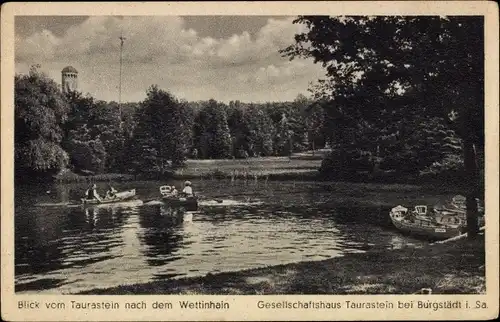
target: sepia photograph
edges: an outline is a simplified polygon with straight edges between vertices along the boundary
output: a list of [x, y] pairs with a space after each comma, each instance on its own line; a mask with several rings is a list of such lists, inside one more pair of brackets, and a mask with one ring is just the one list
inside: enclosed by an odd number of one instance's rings
[[[485, 14], [281, 14], [173, 14], [166, 11], [148, 15], [118, 14], [14, 15], [13, 24], [12, 100], [1, 108], [11, 108], [12, 163], [12, 291], [16, 296], [33, 295], [85, 295], [225, 295], [196, 301], [186, 297], [155, 304], [163, 309], [230, 310], [230, 295], [417, 295], [423, 298], [404, 309], [441, 310], [493, 308], [484, 301], [432, 300], [435, 295], [486, 295], [499, 290], [487, 290], [487, 263], [489, 225], [498, 226], [498, 208], [488, 209], [487, 180], [488, 157], [486, 128]], [[256, 309], [402, 309], [401, 303], [382, 300], [327, 298], [318, 299], [259, 301]], [[93, 301], [73, 300], [61, 304], [51, 303], [52, 309], [99, 310], [151, 308], [151, 303], [118, 304], [95, 296]], [[14, 302], [19, 310], [31, 310], [39, 304], [25, 300]], [[494, 147], [498, 145], [498, 131], [492, 135]], [[498, 258], [492, 268], [498, 279]], [[494, 189], [498, 189], [498, 171], [495, 175]], [[498, 104], [493, 112], [498, 121]]]

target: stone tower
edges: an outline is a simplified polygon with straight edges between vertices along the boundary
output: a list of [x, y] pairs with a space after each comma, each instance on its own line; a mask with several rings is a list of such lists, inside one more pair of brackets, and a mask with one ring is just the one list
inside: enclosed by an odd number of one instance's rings
[[63, 68], [61, 73], [62, 75], [62, 91], [65, 93], [77, 90], [78, 86], [78, 72], [75, 68], [71, 66], [66, 66], [68, 67]]

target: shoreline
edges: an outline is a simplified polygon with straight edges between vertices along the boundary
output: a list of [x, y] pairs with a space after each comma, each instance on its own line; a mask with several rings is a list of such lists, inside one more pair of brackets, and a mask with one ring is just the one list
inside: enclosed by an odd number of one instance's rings
[[116, 180], [117, 181], [150, 180], [159, 180], [172, 179], [176, 180], [205, 179], [226, 179], [267, 180], [321, 180], [318, 170], [321, 164], [321, 159], [304, 159], [298, 156], [293, 158], [285, 157], [269, 157], [242, 159], [204, 159], [200, 160], [188, 159], [183, 167], [173, 170], [166, 171], [162, 173], [112, 173], [90, 174], [87, 175], [78, 174], [66, 169], [54, 176], [54, 180], [59, 183], [86, 182], [91, 181], [95, 182]]
[[[302, 262], [229, 272], [210, 274], [200, 277], [190, 277], [171, 280], [164, 280], [132, 285], [124, 285], [106, 289], [96, 289], [78, 293], [92, 295], [120, 295], [173, 294], [196, 295], [246, 295], [313, 294], [357, 295], [368, 294], [414, 294], [425, 288], [432, 290], [432, 294], [485, 294], [485, 256], [484, 233], [474, 240], [462, 239], [440, 244], [433, 244], [420, 248], [409, 247], [395, 250], [371, 251], [364, 253], [351, 253], [343, 256], [320, 261]], [[389, 276], [386, 272], [393, 272]]]
[[[365, 178], [357, 177], [350, 180], [342, 179], [336, 180], [322, 177], [318, 170], [269, 172], [253, 172], [241, 173], [234, 175], [226, 172], [222, 172], [216, 171], [201, 173], [193, 173], [186, 171], [177, 171], [169, 175], [151, 176], [116, 173], [109, 173], [87, 176], [73, 174], [70, 176], [64, 176], [56, 178], [51, 182], [45, 183], [66, 184], [81, 183], [104, 182], [160, 181], [171, 180], [218, 180], [223, 181], [228, 180], [233, 181], [240, 180], [250, 182], [294, 181], [299, 182], [314, 182], [328, 185], [329, 184], [334, 185], [338, 183], [346, 183], [358, 185], [407, 185], [416, 186], [432, 190], [453, 190], [458, 190], [455, 188], [463, 188], [456, 184], [444, 181], [432, 180], [418, 180], [420, 179], [409, 180], [406, 178], [403, 180], [394, 180], [382, 177], [376, 178], [367, 177]], [[35, 182], [19, 182], [22, 184], [41, 183], [37, 181]]]
[[277, 181], [310, 181], [326, 183], [331, 182], [369, 183], [378, 184], [407, 184], [425, 186], [435, 186], [442, 188], [449, 183], [453, 186], [461, 185], [450, 178], [440, 177], [427, 178], [416, 176], [396, 175], [390, 171], [362, 172], [356, 173], [346, 178], [335, 178], [321, 173], [320, 170], [325, 151], [313, 155], [309, 152], [295, 154], [291, 156], [281, 157], [277, 156], [269, 157], [260, 157], [244, 159], [188, 159], [183, 167], [166, 171], [162, 173], [146, 173], [114, 172], [95, 174], [77, 174], [68, 169], [63, 170], [52, 178], [55, 183], [71, 183], [114, 182], [176, 180], [239, 180], [260, 182]]

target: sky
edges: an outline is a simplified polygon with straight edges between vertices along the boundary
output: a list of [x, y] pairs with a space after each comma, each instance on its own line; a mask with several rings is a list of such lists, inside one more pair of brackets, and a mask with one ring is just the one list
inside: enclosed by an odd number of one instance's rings
[[307, 94], [308, 86], [324, 76], [324, 70], [310, 60], [296, 59], [292, 61], [280, 56], [278, 51], [293, 43], [295, 34], [305, 27], [291, 23], [295, 17], [271, 16], [137, 16], [133, 17], [107, 16], [18, 16], [15, 20], [15, 73], [27, 73], [31, 65], [40, 64], [43, 71], [57, 82], [61, 83], [61, 69], [70, 64], [78, 70], [79, 90], [102, 100], [118, 100], [120, 43], [118, 38], [122, 33], [125, 38], [123, 53], [122, 84], [122, 102], [135, 102], [144, 100], [148, 86], [155, 84], [182, 99], [193, 101], [213, 98], [220, 101], [238, 100], [248, 102], [283, 101], [292, 100], [299, 94]]

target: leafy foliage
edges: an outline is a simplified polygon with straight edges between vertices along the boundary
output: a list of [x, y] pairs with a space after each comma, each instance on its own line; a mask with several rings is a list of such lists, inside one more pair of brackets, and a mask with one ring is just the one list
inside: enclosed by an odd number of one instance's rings
[[124, 139], [121, 124], [119, 107], [115, 102], [108, 103], [101, 101], [96, 101], [90, 96], [84, 96], [78, 92], [68, 92], [66, 98], [70, 107], [70, 111], [69, 116], [64, 128], [66, 133], [63, 142], [63, 147], [69, 153], [72, 165], [76, 171], [104, 172], [109, 169], [117, 167], [121, 158], [122, 150]]
[[60, 146], [63, 136], [62, 126], [67, 118], [68, 106], [56, 83], [38, 70], [36, 66], [30, 70], [29, 75], [15, 76], [15, 158], [16, 172], [27, 175], [31, 172], [57, 172], [68, 164], [68, 155]]
[[71, 140], [67, 147], [68, 151], [71, 151], [71, 160], [72, 164], [75, 168], [79, 170], [90, 171], [95, 173], [99, 173], [104, 172], [105, 163], [107, 154], [104, 146], [102, 142], [98, 139], [94, 140], [83, 141], [75, 140]]
[[[348, 165], [347, 155], [354, 160], [356, 155], [374, 156], [379, 163], [381, 145], [385, 145], [386, 153], [392, 150], [393, 162], [406, 166], [402, 171], [416, 173], [423, 168], [424, 173], [437, 171], [442, 159], [448, 167], [458, 167], [458, 161], [454, 154], [459, 149], [452, 130], [460, 137], [463, 143], [464, 181], [468, 182], [467, 193], [470, 237], [477, 231], [477, 207], [475, 199], [478, 194], [479, 180], [475, 157], [475, 146], [484, 147], [484, 46], [482, 17], [394, 16], [352, 17], [301, 16], [293, 22], [303, 24], [308, 28], [295, 36], [295, 43], [281, 51], [283, 55], [293, 59], [297, 57], [311, 58], [325, 68], [327, 79], [319, 81], [313, 90], [317, 99], [331, 101], [325, 108], [328, 123], [332, 129], [337, 151], [324, 165], [324, 170], [328, 172], [337, 170], [336, 164]], [[453, 129], [447, 129], [442, 123], [450, 118], [450, 114], [456, 115], [451, 119]], [[402, 138], [400, 145], [387, 143], [398, 137]], [[351, 146], [357, 147], [356, 153], [351, 153]], [[401, 163], [400, 156], [407, 162]]]
[[[453, 130], [463, 138], [469, 135], [476, 144], [481, 144], [484, 125], [482, 118], [482, 56], [475, 54], [475, 48], [482, 48], [482, 20], [477, 17], [343, 17], [301, 16], [294, 22], [307, 25], [306, 31], [295, 36], [296, 43], [283, 50], [283, 54], [293, 59], [297, 57], [312, 58], [326, 68], [327, 78], [320, 81], [314, 89], [315, 97], [332, 103], [324, 104], [328, 126], [334, 131], [331, 136], [338, 148], [343, 149], [355, 144], [361, 152], [380, 156], [380, 152], [389, 154], [387, 163], [404, 164], [398, 159], [403, 158], [409, 171], [417, 172], [435, 162], [442, 156], [441, 147], [450, 148], [453, 143], [434, 142], [452, 134], [442, 132]], [[459, 116], [452, 128], [446, 124], [452, 111]], [[414, 132], [421, 133], [419, 138], [406, 134]], [[442, 129], [434, 128], [438, 119]], [[401, 144], [389, 144], [397, 139]], [[455, 146], [455, 153], [461, 149]], [[429, 119], [423, 120], [423, 115]]]
[[250, 157], [265, 156], [272, 155], [273, 149], [274, 128], [271, 120], [265, 111], [253, 105], [252, 105], [244, 112], [243, 130], [245, 135], [245, 139], [242, 143], [243, 149], [247, 152]]
[[142, 102], [141, 107], [137, 110], [136, 119], [137, 124], [134, 133], [132, 143], [132, 162], [136, 171], [143, 172], [154, 170], [153, 171], [163, 172], [173, 167], [177, 167], [183, 164], [190, 149], [193, 114], [185, 102], [181, 102], [172, 95], [154, 85], [148, 89], [146, 100]]
[[224, 107], [216, 101], [212, 99], [206, 103], [196, 117], [194, 133], [196, 143], [196, 146], [201, 153], [202, 158], [211, 158], [215, 159], [224, 158], [230, 158], [233, 150], [231, 137], [227, 119], [227, 115]]

